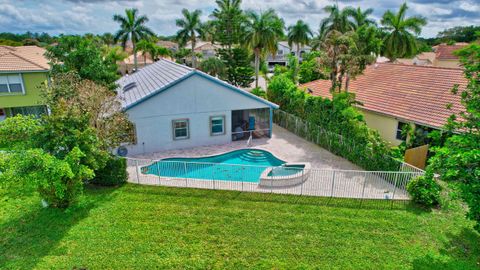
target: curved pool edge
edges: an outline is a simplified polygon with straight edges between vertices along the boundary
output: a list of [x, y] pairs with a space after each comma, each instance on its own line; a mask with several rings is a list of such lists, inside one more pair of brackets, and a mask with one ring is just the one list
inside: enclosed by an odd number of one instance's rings
[[304, 167], [296, 173], [291, 175], [281, 176], [269, 176], [270, 172], [272, 171], [274, 167], [270, 167], [264, 170], [260, 176], [260, 180], [258, 185], [261, 187], [272, 188], [282, 188], [296, 186], [301, 184], [305, 182], [309, 178], [311, 170], [311, 164], [308, 162], [297, 162], [293, 163], [285, 163], [284, 166], [296, 166], [303, 165]]

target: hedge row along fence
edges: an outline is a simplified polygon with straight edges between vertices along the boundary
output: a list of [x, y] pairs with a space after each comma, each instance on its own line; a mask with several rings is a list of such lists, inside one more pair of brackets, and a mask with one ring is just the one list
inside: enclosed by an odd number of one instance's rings
[[275, 110], [274, 115], [274, 123], [305, 139], [318, 145], [334, 154], [338, 155], [367, 170], [374, 171], [414, 171], [415, 168], [393, 158], [385, 153], [382, 153], [364, 143], [358, 142], [349, 138], [327, 130], [309, 121], [305, 121], [298, 117], [280, 110]]

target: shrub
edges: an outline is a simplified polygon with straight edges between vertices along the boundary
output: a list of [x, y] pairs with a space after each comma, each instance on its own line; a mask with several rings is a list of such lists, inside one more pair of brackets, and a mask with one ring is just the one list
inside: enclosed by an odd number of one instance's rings
[[428, 175], [416, 177], [408, 183], [407, 188], [408, 191], [411, 196], [413, 201], [419, 204], [429, 207], [435, 206], [439, 204], [440, 198], [441, 186], [433, 179], [433, 175], [427, 174]]
[[125, 158], [116, 157], [112, 157], [108, 159], [105, 167], [96, 171], [94, 179], [91, 180], [91, 183], [102, 186], [115, 186], [120, 185], [126, 183], [128, 176], [126, 169], [127, 167], [127, 163]]

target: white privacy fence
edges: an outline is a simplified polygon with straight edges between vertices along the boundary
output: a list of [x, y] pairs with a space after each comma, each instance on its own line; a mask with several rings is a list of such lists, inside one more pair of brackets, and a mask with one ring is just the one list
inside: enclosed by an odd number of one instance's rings
[[370, 199], [403, 200], [409, 200], [405, 185], [413, 178], [421, 175], [425, 172], [403, 163], [400, 171], [366, 171], [318, 169], [306, 167], [286, 167], [282, 166], [274, 167], [215, 163], [150, 160], [127, 158], [129, 181], [140, 184], [220, 190], [230, 190], [248, 192], [270, 193], [343, 198]]

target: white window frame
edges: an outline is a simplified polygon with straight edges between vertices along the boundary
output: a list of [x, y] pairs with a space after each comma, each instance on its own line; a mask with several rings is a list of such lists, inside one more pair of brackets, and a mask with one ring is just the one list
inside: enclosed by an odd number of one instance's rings
[[[209, 122], [211, 123], [209, 125], [210, 129], [210, 135], [213, 136], [225, 135], [226, 133], [225, 119], [225, 115], [217, 115], [213, 116], [210, 116]], [[213, 120], [218, 120], [221, 119], [222, 121], [222, 132], [218, 132], [214, 133], [212, 129], [213, 129]]]
[[[24, 95], [25, 93], [25, 89], [23, 79], [23, 77], [21, 73], [0, 73], [0, 76], [5, 77], [6, 77], [7, 81], [7, 86], [8, 92], [0, 92], [0, 95], [6, 95], [4, 94], [11, 95], [16, 95], [14, 94], [20, 95], [20, 94]], [[8, 79], [8, 76], [13, 76], [16, 75], [20, 78], [20, 82], [22, 90], [21, 92], [12, 92], [10, 89], [10, 83]]]
[[[176, 119], [172, 120], [172, 132], [173, 140], [185, 140], [190, 138], [189, 121], [189, 119], [187, 118], [183, 119]], [[176, 133], [175, 131], [181, 128], [176, 128], [175, 125], [176, 123], [180, 123], [178, 122], [186, 122], [186, 136], [178, 137], [176, 137]]]
[[[404, 125], [408, 125], [408, 123], [400, 121], [398, 121], [396, 130], [395, 134], [395, 138], [398, 140], [402, 141], [406, 141], [407, 138], [401, 138], [403, 137], [402, 135], [403, 131], [401, 127], [400, 129], [399, 126]], [[401, 135], [399, 139], [398, 137], [399, 131]]]

